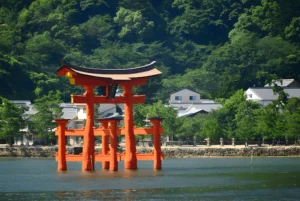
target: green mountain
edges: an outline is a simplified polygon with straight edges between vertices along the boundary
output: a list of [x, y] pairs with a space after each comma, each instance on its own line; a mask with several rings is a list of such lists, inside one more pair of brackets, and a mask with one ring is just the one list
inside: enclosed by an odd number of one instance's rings
[[300, 82], [300, 0], [162, 0], [158, 1], [142, 0], [30, 0], [26, 1], [16, 0], [0, 0], [0, 95], [8, 99], [28, 99], [33, 100], [57, 89], [61, 91], [64, 101], [69, 101], [70, 93], [82, 93], [82, 88], [68, 85], [67, 80], [56, 76], [55, 71], [62, 61], [75, 65], [96, 68], [128, 68], [143, 65], [156, 59], [157, 67], [165, 74], [151, 80], [147, 86], [135, 89], [137, 93], [147, 93], [149, 101], [166, 100], [171, 92], [180, 88], [189, 87], [201, 93], [203, 97], [214, 98], [231, 96], [236, 90], [256, 86], [261, 86], [273, 79], [280, 78], [293, 78]]

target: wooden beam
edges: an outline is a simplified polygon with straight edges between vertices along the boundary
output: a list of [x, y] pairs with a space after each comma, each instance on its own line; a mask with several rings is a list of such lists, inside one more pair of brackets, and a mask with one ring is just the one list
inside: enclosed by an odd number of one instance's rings
[[79, 103], [86, 104], [87, 102], [86, 97], [83, 95], [71, 95], [71, 103]]
[[95, 96], [94, 98], [94, 102], [97, 103], [109, 103], [113, 104], [122, 103], [127, 103], [125, 102], [129, 101], [135, 104], [138, 103], [144, 103], [145, 101], [145, 95], [135, 95], [129, 98], [124, 97], [122, 96], [118, 96], [113, 99], [109, 99], [105, 96]]
[[[70, 161], [75, 162], [82, 161], [82, 155], [76, 155], [66, 154], [66, 161]], [[56, 155], [56, 159], [58, 162], [58, 158]]]
[[[73, 129], [69, 130], [65, 130], [65, 136], [83, 136], [84, 135], [83, 132], [84, 134], [84, 129]], [[55, 133], [56, 137], [58, 135], [58, 131], [56, 129]]]
[[[118, 96], [113, 99], [110, 99], [105, 96], [95, 96], [94, 98], [94, 102], [95, 104], [99, 103], [116, 104], [120, 103], [124, 103], [128, 101], [129, 101], [135, 104], [138, 103], [144, 103], [145, 101], [145, 95], [135, 95], [135, 96], [128, 98], [122, 96]], [[71, 102], [74, 103], [81, 103], [83, 104], [87, 102], [86, 97], [83, 95], [71, 95]]]
[[[135, 126], [134, 131], [134, 135], [144, 135], [153, 134], [153, 130], [152, 132], [153, 128], [152, 127], [148, 128], [136, 128]], [[119, 135], [124, 135], [125, 131], [125, 128], [123, 127], [119, 129], [118, 134]], [[161, 135], [162, 133], [163, 135], [164, 131], [163, 126], [162, 128], [161, 126], [159, 131]]]
[[[154, 153], [150, 153], [146, 154], [136, 153], [136, 156], [138, 161], [141, 160], [154, 160]], [[120, 158], [120, 160], [124, 160], [125, 158], [125, 154], [123, 153], [119, 154], [118, 154]], [[160, 154], [161, 160], [164, 160], [164, 157], [162, 153]]]
[[110, 130], [109, 129], [97, 128], [99, 129], [94, 129], [94, 135], [97, 136], [109, 136], [110, 134]]
[[[98, 162], [109, 162], [111, 158], [112, 157], [108, 154], [106, 155], [100, 154], [96, 154], [95, 157], [95, 161]], [[120, 155], [117, 155], [117, 161], [120, 161], [121, 159]]]

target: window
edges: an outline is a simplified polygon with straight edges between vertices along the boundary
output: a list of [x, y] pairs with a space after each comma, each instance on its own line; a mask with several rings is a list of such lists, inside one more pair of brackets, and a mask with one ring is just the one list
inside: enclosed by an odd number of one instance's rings
[[175, 96], [175, 100], [182, 100], [182, 96]]
[[252, 98], [252, 94], [248, 94], [248, 97], [251, 98]]
[[196, 100], [196, 96], [189, 96], [189, 100]]

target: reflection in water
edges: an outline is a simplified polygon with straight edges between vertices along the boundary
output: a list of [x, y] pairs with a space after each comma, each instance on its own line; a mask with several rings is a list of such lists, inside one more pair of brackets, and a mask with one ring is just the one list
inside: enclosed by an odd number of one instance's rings
[[65, 192], [61, 192], [60, 191], [56, 192], [56, 199], [59, 201], [64, 201], [65, 199]]

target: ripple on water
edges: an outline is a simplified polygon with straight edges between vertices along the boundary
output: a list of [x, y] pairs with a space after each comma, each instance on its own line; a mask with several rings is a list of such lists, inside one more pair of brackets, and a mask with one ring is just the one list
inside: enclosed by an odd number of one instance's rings
[[[92, 172], [81, 172], [81, 163], [68, 163], [69, 171], [61, 173], [56, 172], [56, 162], [52, 159], [1, 159], [0, 174], [0, 200], [91, 200], [299, 200], [300, 194], [300, 158], [254, 158], [252, 167], [249, 158], [202, 158], [200, 159], [171, 159], [163, 161], [163, 170], [159, 171], [152, 170], [153, 165], [152, 162], [139, 162], [139, 169], [135, 171], [123, 170], [123, 163], [119, 163], [119, 172], [100, 171]], [[100, 164], [96, 164], [97, 169], [101, 168]]]

